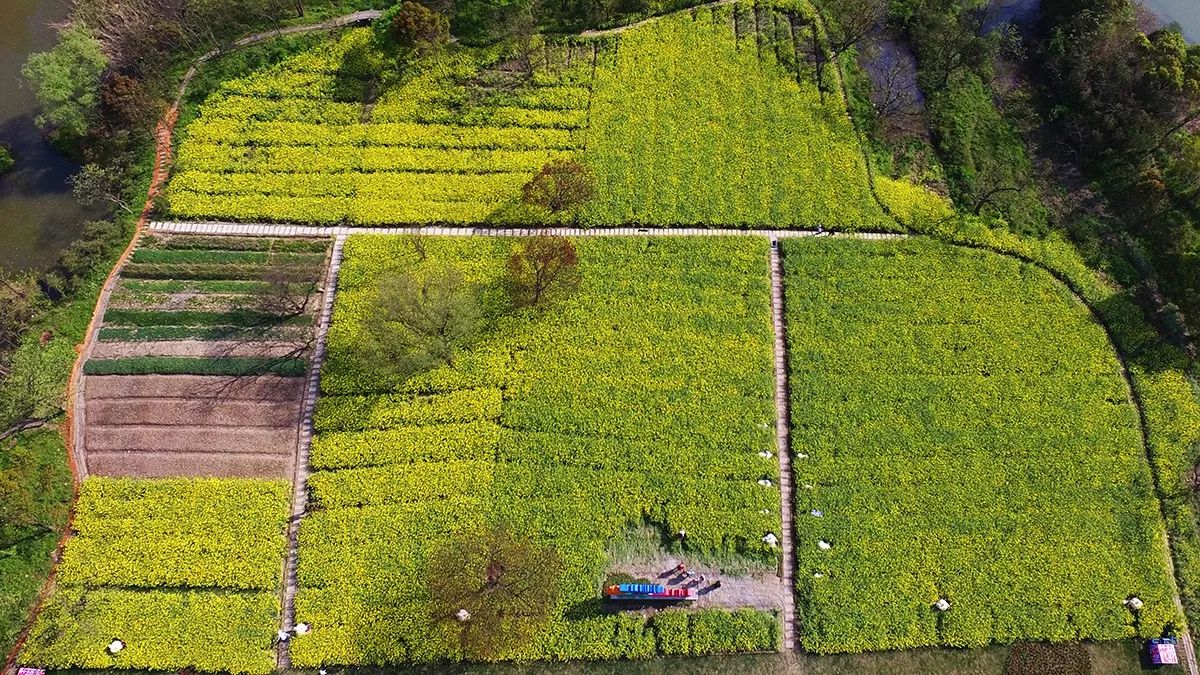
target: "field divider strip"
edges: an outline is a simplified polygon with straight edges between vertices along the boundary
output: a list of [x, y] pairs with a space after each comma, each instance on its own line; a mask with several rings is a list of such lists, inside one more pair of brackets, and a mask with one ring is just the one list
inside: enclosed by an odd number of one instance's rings
[[544, 234], [573, 237], [670, 237], [689, 236], [700, 237], [763, 236], [773, 239], [795, 238], [817, 236], [877, 240], [902, 239], [911, 236], [903, 233], [885, 232], [834, 232], [810, 229], [711, 229], [707, 228], [609, 227], [590, 228], [574, 227], [487, 227], [445, 226], [417, 227], [315, 226], [307, 225], [197, 221], [156, 221], [149, 224], [149, 231], [165, 233], [246, 236], [264, 236], [278, 238], [346, 237], [352, 235], [402, 236], [407, 235], [517, 237], [540, 235]]
[[[285, 563], [281, 618], [283, 631], [289, 631], [295, 626], [295, 600], [297, 592], [297, 568], [300, 522], [306, 511], [308, 498], [307, 485], [309, 474], [309, 457], [314, 429], [313, 420], [319, 386], [321, 369], [326, 353], [327, 338], [335, 299], [338, 276], [343, 255], [345, 236], [341, 235], [335, 238], [324, 283], [322, 308], [320, 318], [315, 333], [314, 345], [307, 378], [297, 443], [293, 483], [292, 512], [288, 528], [288, 551]], [[289, 641], [285, 640], [278, 643], [278, 667], [285, 671], [291, 668]]]
[[789, 652], [797, 649], [795, 625], [795, 591], [794, 576], [796, 563], [793, 539], [794, 525], [794, 483], [791, 466], [791, 454], [789, 434], [790, 416], [788, 392], [786, 342], [784, 306], [783, 272], [778, 239], [773, 237], [771, 241], [770, 258], [771, 307], [773, 330], [773, 365], [775, 388], [774, 392], [776, 445], [780, 470], [779, 483], [781, 506], [781, 526], [780, 543], [782, 551], [781, 576], [785, 594], [783, 606], [783, 651]]

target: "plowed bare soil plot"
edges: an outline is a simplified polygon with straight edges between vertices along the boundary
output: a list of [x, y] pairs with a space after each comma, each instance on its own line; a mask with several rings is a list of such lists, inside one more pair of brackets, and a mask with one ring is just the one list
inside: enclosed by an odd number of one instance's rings
[[227, 476], [282, 477], [291, 475], [309, 358], [328, 256], [328, 241], [188, 236], [147, 236], [124, 269], [107, 306], [102, 328], [85, 367], [84, 441], [89, 473], [110, 476]]

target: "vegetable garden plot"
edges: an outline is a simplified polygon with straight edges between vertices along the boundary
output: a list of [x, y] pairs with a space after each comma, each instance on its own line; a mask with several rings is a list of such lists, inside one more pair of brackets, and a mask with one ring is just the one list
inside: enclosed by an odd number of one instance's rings
[[[830, 240], [795, 241], [785, 244], [786, 298], [797, 498], [797, 579], [803, 645], [819, 653], [908, 648], [930, 645], [979, 646], [993, 641], [1107, 639], [1155, 635], [1176, 621], [1163, 530], [1140, 437], [1137, 415], [1103, 330], [1061, 284], [1039, 269], [1004, 256], [921, 240], [883, 243]], [[1133, 595], [1146, 602], [1136, 619], [1123, 603]], [[951, 604], [944, 613], [933, 607], [941, 597]]]
[[[176, 479], [150, 480], [90, 478], [84, 483], [77, 506], [76, 535], [69, 541], [57, 578], [56, 590], [39, 616], [21, 656], [21, 661], [56, 668], [118, 668], [152, 670], [196, 669], [209, 672], [268, 673], [274, 669], [273, 638], [280, 622], [279, 586], [286, 545], [285, 531], [290, 501], [290, 485], [285, 481]], [[105, 647], [116, 637], [127, 645], [117, 656], [109, 656]]]
[[[352, 237], [347, 241], [316, 418], [311, 481], [313, 504], [301, 527], [297, 620], [312, 623], [314, 632], [291, 647], [296, 665], [377, 664], [462, 658], [457, 643], [431, 623], [423, 569], [428, 556], [457, 531], [485, 522], [499, 522], [555, 548], [566, 564], [561, 593], [551, 626], [512, 658], [546, 659], [643, 657], [658, 653], [775, 650], [780, 630], [773, 614], [748, 611], [644, 616], [602, 613], [599, 603], [606, 544], [628, 527], [648, 520], [671, 532], [686, 529], [689, 551], [746, 556], [770, 566], [778, 562], [778, 551], [763, 543], [764, 534], [780, 531], [777, 460], [759, 453], [773, 451], [772, 353], [766, 241], [741, 239], [579, 239], [581, 286], [574, 296], [546, 310], [512, 310], [501, 285], [507, 259], [520, 240], [426, 238], [423, 263], [410, 242], [396, 238]], [[365, 325], [382, 277], [398, 272], [422, 273], [452, 263], [479, 286], [487, 328], [478, 343], [446, 366], [406, 379], [390, 375]]]

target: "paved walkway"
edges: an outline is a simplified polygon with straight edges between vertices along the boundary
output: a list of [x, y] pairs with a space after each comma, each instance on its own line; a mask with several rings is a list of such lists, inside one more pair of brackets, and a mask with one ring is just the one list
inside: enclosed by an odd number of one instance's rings
[[780, 472], [781, 524], [780, 544], [782, 551], [781, 574], [784, 587], [787, 591], [787, 601], [783, 608], [784, 636], [784, 651], [796, 650], [794, 575], [796, 563], [793, 542], [794, 521], [793, 516], [794, 494], [789, 435], [790, 411], [788, 392], [783, 283], [783, 268], [777, 239], [773, 239], [770, 254], [771, 297], [774, 340], [774, 363], [775, 385], [774, 399], [776, 410], [776, 449], [779, 461]]
[[780, 230], [762, 229], [659, 228], [631, 227], [596, 228], [562, 227], [540, 228], [452, 227], [369, 227], [317, 226], [253, 223], [160, 221], [153, 221], [147, 227], [155, 232], [221, 235], [286, 237], [342, 237], [358, 234], [387, 235], [410, 235], [418, 233], [434, 236], [486, 236], [515, 237], [548, 234], [577, 237], [602, 236], [763, 236], [775, 239], [821, 236], [848, 237], [871, 240], [898, 239], [908, 236], [903, 234], [858, 232], [836, 233], [799, 229]]
[[[292, 514], [288, 528], [289, 543], [282, 603], [282, 628], [289, 631], [295, 624], [295, 599], [297, 591], [297, 562], [299, 547], [299, 527], [307, 506], [307, 481], [309, 474], [309, 461], [313, 432], [313, 418], [318, 392], [321, 368], [326, 354], [327, 337], [335, 299], [338, 274], [342, 260], [345, 237], [340, 235], [335, 239], [324, 284], [322, 309], [315, 336], [315, 345], [310, 363], [302, 412], [293, 486]], [[281, 670], [288, 670], [291, 666], [289, 645], [286, 641], [279, 644], [278, 664]]]

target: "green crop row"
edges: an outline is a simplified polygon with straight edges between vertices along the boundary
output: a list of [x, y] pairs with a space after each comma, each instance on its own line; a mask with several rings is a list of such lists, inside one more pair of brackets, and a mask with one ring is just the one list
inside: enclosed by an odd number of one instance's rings
[[[660, 612], [649, 618], [636, 614], [616, 614], [579, 621], [570, 631], [556, 632], [550, 636], [545, 658], [556, 660], [579, 659], [628, 659], [647, 658], [657, 655], [685, 655], [698, 656], [714, 654], [775, 651], [782, 644], [778, 618], [772, 613], [747, 609], [734, 611], [710, 609], [695, 612], [675, 611]], [[310, 615], [326, 617], [335, 622], [328, 631], [293, 645], [294, 657], [301, 662], [383, 664], [426, 661], [441, 648], [454, 650], [450, 640], [420, 618], [409, 614], [399, 622], [394, 613], [379, 605], [367, 603], [357, 615], [324, 614], [321, 610], [336, 603], [336, 598], [322, 598], [323, 602], [313, 602], [303, 608]], [[429, 630], [429, 640], [410, 643], [386, 639], [384, 634], [372, 634], [371, 623], [388, 623], [407, 633]], [[419, 607], [404, 607], [415, 613]]]
[[[295, 197], [269, 195], [237, 196], [212, 195], [189, 192], [176, 192], [171, 197], [172, 210], [179, 216], [200, 218], [205, 217], [246, 220], [319, 224], [337, 224], [348, 220], [365, 225], [423, 223], [473, 224], [483, 222], [501, 206], [498, 202], [467, 201], [443, 202], [396, 198], [391, 199]], [[188, 278], [197, 278], [203, 271], [194, 271]], [[138, 270], [141, 276], [148, 277], [152, 272]]]
[[404, 122], [376, 123], [368, 125], [340, 126], [293, 122], [242, 122], [222, 119], [202, 120], [189, 126], [188, 140], [192, 142], [232, 145], [325, 146], [400, 146], [404, 147], [508, 150], [573, 149], [579, 146], [579, 141], [571, 131], [558, 129], [531, 129], [516, 127], [482, 127]]
[[183, 326], [161, 325], [140, 327], [104, 327], [100, 330], [99, 339], [106, 342], [125, 341], [204, 340], [218, 340], [261, 339], [268, 337], [281, 340], [292, 339], [303, 340], [310, 331], [304, 326], [273, 326], [268, 329], [257, 327], [223, 326]]
[[389, 396], [345, 396], [323, 397], [319, 400], [314, 417], [314, 426], [317, 431], [346, 431], [449, 424], [479, 420], [493, 420], [499, 417], [502, 403], [502, 393], [497, 388], [456, 391], [428, 396], [395, 395]]
[[[751, 563], [773, 568], [779, 552], [763, 541], [765, 534], [780, 533], [778, 467], [773, 451], [772, 357], [766, 241], [757, 239], [578, 239], [582, 281], [577, 294], [541, 312], [514, 311], [499, 287], [516, 240], [428, 238], [419, 257], [409, 241], [391, 238], [352, 237], [347, 241], [316, 418], [313, 464], [319, 469], [310, 479], [313, 502], [322, 506], [302, 522], [297, 615], [316, 627], [310, 640], [296, 643], [292, 656], [298, 665], [329, 663], [380, 664], [462, 658], [456, 642], [429, 622], [424, 573], [427, 558], [452, 534], [482, 522], [499, 521], [556, 549], [566, 565], [554, 619], [540, 636], [506, 658], [538, 659], [646, 657], [657, 653], [703, 653], [773, 649], [778, 637], [778, 620], [768, 613], [702, 613], [668, 620], [658, 632], [640, 616], [605, 614], [596, 603], [610, 541], [647, 522], [665, 533], [687, 530], [686, 549], [695, 554], [743, 556]], [[455, 357], [455, 365], [404, 379], [377, 360], [367, 322], [382, 275], [453, 263], [478, 285], [488, 326], [480, 344]]]
[[405, 427], [385, 430], [322, 433], [314, 439], [310, 459], [313, 469], [332, 469], [403, 464], [407, 462], [462, 460], [494, 460], [502, 429], [492, 421], [475, 421], [442, 425]]
[[[797, 576], [804, 647], [822, 653], [947, 645], [964, 647], [1019, 640], [1114, 639], [1157, 635], [1178, 622], [1163, 547], [1163, 529], [1140, 439], [1138, 418], [1103, 330], [1061, 284], [1043, 271], [1014, 259], [922, 239], [882, 243], [815, 238], [785, 243], [787, 329], [792, 406], [792, 443], [795, 459]], [[1136, 617], [1123, 603], [1135, 594], [1146, 603]], [[951, 609], [939, 614], [933, 604], [947, 598]]]
[[168, 237], [154, 236], [144, 236], [139, 243], [141, 249], [206, 249], [226, 251], [269, 251], [277, 253], [322, 253], [328, 250], [330, 241], [322, 239], [307, 239], [190, 235], [173, 235]]
[[158, 265], [203, 265], [226, 264], [234, 265], [261, 264], [272, 262], [309, 267], [322, 264], [325, 253], [291, 253], [260, 251], [232, 251], [201, 249], [161, 249], [141, 248], [132, 255], [131, 262]]
[[[275, 670], [274, 637], [281, 621], [279, 593], [291, 494], [289, 482], [236, 479], [122, 479], [90, 477], [83, 484], [76, 506], [75, 535], [68, 541], [53, 593], [39, 614], [20, 655], [20, 662], [59, 670], [116, 668], [155, 671], [193, 670], [264, 675]], [[123, 640], [126, 648], [112, 656], [105, 647], [114, 639]]]
[[84, 366], [84, 372], [89, 375], [136, 375], [155, 374], [226, 375], [233, 376], [270, 374], [285, 377], [305, 377], [308, 369], [306, 358], [244, 357], [185, 357], [143, 356], [136, 357], [105, 359], [89, 359]]
[[186, 151], [177, 162], [178, 171], [290, 173], [313, 173], [334, 174], [344, 172], [361, 172], [366, 175], [375, 172], [406, 171], [477, 173], [510, 172], [525, 172], [531, 175], [551, 160], [568, 157], [572, 154], [566, 151], [536, 150], [437, 149], [397, 147], [328, 147], [274, 146], [249, 149], [225, 145], [192, 143], [185, 146]]
[[105, 325], [137, 327], [158, 326], [223, 326], [260, 327], [276, 325], [310, 325], [314, 319], [311, 315], [303, 314], [291, 316], [285, 316], [254, 310], [233, 310], [224, 312], [112, 309], [105, 312]]
[[[121, 268], [122, 278], [133, 279], [189, 280], [213, 281], [242, 280], [258, 281], [263, 279], [268, 270], [267, 266], [261, 264], [243, 265], [217, 264], [155, 264], [130, 262]], [[308, 267], [292, 266], [289, 270], [292, 274], [305, 276], [315, 279], [319, 278], [323, 270], [321, 266]], [[204, 196], [202, 198], [218, 201], [214, 198]], [[223, 198], [227, 200], [235, 200], [238, 198]]]
[[[503, 201], [518, 193], [530, 176], [525, 173], [505, 173], [497, 172], [477, 174], [426, 172], [382, 172], [370, 174], [348, 173], [333, 174], [315, 173], [239, 173], [227, 174], [196, 172], [181, 172], [175, 178], [171, 189], [203, 194], [234, 195], [263, 195], [302, 197], [361, 197], [367, 199], [394, 199], [398, 195], [421, 195], [421, 199], [438, 202], [473, 201]], [[228, 255], [229, 262], [261, 262], [266, 260], [267, 253], [247, 254], [244, 258]], [[170, 262], [174, 260], [147, 259], [143, 262]], [[282, 254], [296, 257], [298, 262], [303, 261], [302, 254]], [[209, 259], [196, 259], [189, 262], [209, 262]], [[269, 254], [279, 259], [281, 254]], [[144, 261], [135, 256], [134, 261]]]

